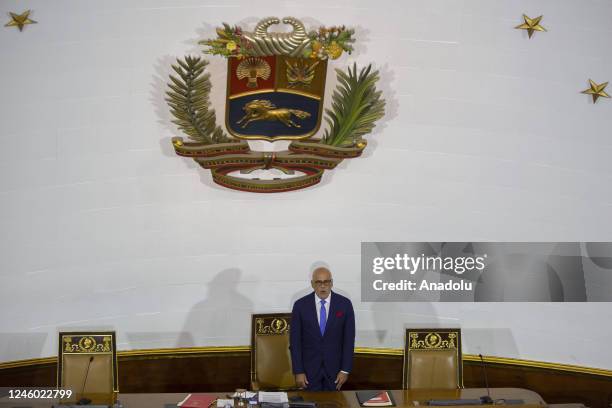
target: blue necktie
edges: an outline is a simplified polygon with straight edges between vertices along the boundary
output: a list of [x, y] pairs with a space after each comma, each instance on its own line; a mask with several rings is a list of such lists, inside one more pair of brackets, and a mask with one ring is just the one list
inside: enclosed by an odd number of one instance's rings
[[325, 331], [326, 323], [326, 312], [325, 305], [326, 301], [321, 299], [320, 304], [321, 302], [320, 317], [320, 327], [321, 335], [323, 336]]

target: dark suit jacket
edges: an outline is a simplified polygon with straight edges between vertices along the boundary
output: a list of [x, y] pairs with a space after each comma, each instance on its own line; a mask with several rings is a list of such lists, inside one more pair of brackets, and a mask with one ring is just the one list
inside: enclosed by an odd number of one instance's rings
[[293, 374], [305, 373], [309, 380], [317, 374], [322, 366], [330, 380], [334, 380], [340, 370], [350, 372], [352, 368], [355, 336], [355, 322], [353, 306], [349, 299], [332, 291], [329, 314], [324, 335], [321, 335], [317, 316], [314, 292], [295, 301], [293, 308], [290, 329], [290, 346]]

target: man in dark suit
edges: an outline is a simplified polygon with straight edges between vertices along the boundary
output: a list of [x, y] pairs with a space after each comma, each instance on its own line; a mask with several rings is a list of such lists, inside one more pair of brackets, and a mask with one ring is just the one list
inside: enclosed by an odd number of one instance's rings
[[311, 282], [314, 292], [297, 300], [293, 307], [290, 331], [290, 347], [293, 373], [298, 387], [313, 391], [324, 391], [339, 390], [347, 380], [352, 367], [355, 336], [355, 323], [353, 306], [349, 299], [337, 293], [331, 291], [333, 284], [331, 273], [327, 268], [321, 267], [314, 270]]

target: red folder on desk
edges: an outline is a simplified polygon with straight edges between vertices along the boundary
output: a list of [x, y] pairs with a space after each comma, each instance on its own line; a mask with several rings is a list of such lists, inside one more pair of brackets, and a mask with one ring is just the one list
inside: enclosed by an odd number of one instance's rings
[[387, 391], [360, 391], [356, 392], [358, 400], [361, 406], [368, 407], [390, 407], [395, 405], [390, 395]]
[[218, 398], [214, 395], [200, 394], [189, 394], [185, 399], [177, 404], [178, 407], [185, 408], [207, 408]]

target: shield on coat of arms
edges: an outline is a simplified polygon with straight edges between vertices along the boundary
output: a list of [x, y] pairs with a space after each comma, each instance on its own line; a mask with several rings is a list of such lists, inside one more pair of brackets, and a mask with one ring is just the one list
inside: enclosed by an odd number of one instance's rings
[[318, 60], [292, 57], [280, 55], [240, 58], [232, 57], [228, 59], [226, 114], [226, 127], [229, 133], [239, 139], [261, 139], [270, 141], [281, 140], [297, 140], [309, 138], [317, 132], [321, 124], [327, 67], [327, 60]]

